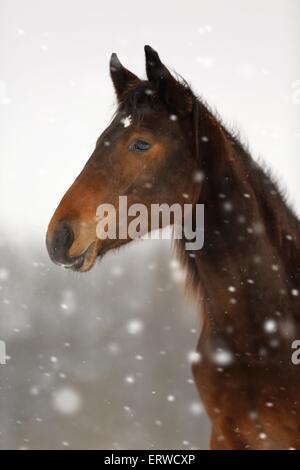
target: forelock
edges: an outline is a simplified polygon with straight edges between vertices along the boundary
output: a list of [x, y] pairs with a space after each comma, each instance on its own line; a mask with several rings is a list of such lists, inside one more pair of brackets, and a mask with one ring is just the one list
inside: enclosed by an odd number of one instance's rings
[[159, 97], [159, 95], [152, 84], [148, 81], [143, 81], [132, 89], [128, 91], [122, 100], [119, 105], [118, 111], [130, 116], [134, 119], [140, 119], [144, 114], [146, 110], [157, 110], [162, 107], [162, 102]]

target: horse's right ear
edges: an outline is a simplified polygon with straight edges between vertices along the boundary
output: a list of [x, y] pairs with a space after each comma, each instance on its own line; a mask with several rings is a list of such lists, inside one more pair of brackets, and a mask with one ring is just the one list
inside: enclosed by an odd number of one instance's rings
[[182, 113], [188, 113], [192, 111], [193, 105], [193, 98], [190, 89], [177, 81], [171, 74], [165, 65], [161, 61], [157, 52], [148, 45], [145, 46], [146, 66], [146, 70], [149, 81], [153, 83], [163, 99], [175, 112]]
[[116, 54], [112, 53], [110, 61], [110, 73], [114, 86], [118, 100], [120, 102], [124, 93], [133, 82], [137, 84], [140, 80], [138, 77], [124, 67], [119, 60]]

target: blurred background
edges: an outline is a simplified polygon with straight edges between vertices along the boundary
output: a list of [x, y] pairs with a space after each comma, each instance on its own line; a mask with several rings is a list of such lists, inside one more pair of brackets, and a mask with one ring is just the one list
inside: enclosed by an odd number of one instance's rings
[[300, 3], [296, 0], [239, 1], [235, 0], [164, 0], [154, 0], [147, 6], [136, 0], [126, 2], [91, 0], [0, 0], [0, 340], [5, 341], [7, 349], [7, 365], [0, 365], [0, 449], [193, 448], [208, 448], [209, 425], [192, 380], [189, 363], [199, 335], [199, 317], [194, 305], [185, 301], [183, 294], [184, 274], [173, 255], [169, 241], [146, 240], [134, 243], [117, 253], [111, 253], [89, 273], [84, 275], [66, 272], [50, 263], [44, 245], [47, 224], [61, 197], [77, 175], [92, 152], [98, 136], [107, 125], [114, 110], [114, 95], [109, 76], [108, 63], [111, 52], [117, 52], [123, 64], [140, 76], [145, 77], [143, 46], [149, 44], [159, 51], [162, 60], [191, 83], [195, 91], [217, 109], [229, 127], [240, 130], [243, 141], [248, 143], [255, 159], [265, 162], [286, 190], [296, 213], [300, 213], [299, 158], [300, 118]]

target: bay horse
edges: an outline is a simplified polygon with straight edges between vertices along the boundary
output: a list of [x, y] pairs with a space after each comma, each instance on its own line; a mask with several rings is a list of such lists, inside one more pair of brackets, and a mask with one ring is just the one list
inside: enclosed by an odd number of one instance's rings
[[117, 98], [118, 107], [111, 123], [98, 139], [94, 151], [81, 172], [62, 199], [49, 224], [46, 240], [48, 252], [54, 262], [74, 271], [85, 272], [93, 266], [97, 257], [130, 241], [130, 239], [99, 240], [96, 235], [96, 209], [102, 201], [118, 206], [118, 195], [126, 194], [129, 204], [141, 202], [148, 207], [155, 203], [183, 204], [189, 201], [193, 207], [199, 202], [205, 205], [205, 243], [201, 250], [191, 252], [185, 250], [184, 240], [176, 241], [179, 256], [188, 273], [187, 284], [195, 294], [203, 324], [192, 369], [196, 385], [212, 425], [211, 449], [300, 449], [300, 370], [292, 360], [293, 344], [300, 336], [300, 251], [299, 222], [270, 175], [254, 161], [237, 136], [226, 128], [203, 100], [199, 99], [185, 81], [171, 73], [150, 46], [145, 46], [147, 80], [141, 80], [122, 65], [115, 53], [111, 55], [110, 72]]

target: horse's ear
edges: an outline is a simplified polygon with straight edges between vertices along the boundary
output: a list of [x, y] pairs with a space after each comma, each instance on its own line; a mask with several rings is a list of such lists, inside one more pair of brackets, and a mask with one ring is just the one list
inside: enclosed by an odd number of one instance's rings
[[124, 93], [133, 82], [137, 84], [140, 80], [138, 77], [124, 67], [119, 60], [116, 54], [112, 53], [110, 61], [110, 73], [114, 86], [117, 96], [117, 97], [120, 102]]
[[192, 93], [189, 88], [176, 80], [171, 74], [165, 65], [161, 61], [157, 52], [149, 46], [145, 45], [146, 66], [146, 70], [149, 81], [153, 83], [163, 99], [170, 108], [174, 110], [175, 113], [184, 114], [191, 112], [193, 105], [193, 98]]

